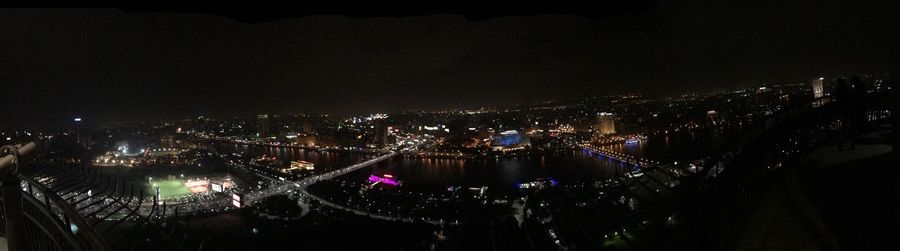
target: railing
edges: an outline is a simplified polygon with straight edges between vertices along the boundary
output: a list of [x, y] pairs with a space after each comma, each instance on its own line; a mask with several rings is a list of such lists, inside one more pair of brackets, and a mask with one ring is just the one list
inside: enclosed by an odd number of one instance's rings
[[157, 244], [149, 241], [167, 238], [159, 223], [164, 220], [165, 204], [159, 204], [155, 196], [145, 197], [141, 188], [136, 191], [132, 186], [127, 194], [118, 181], [83, 168], [65, 167], [55, 167], [50, 164], [22, 163], [19, 156], [34, 150], [36, 146], [32, 143], [20, 148], [6, 147], [13, 150], [12, 154], [3, 157], [0, 168], [3, 173], [3, 217], [6, 223], [0, 229], [7, 238], [11, 250], [95, 250], [155, 248], [149, 248]]
[[[695, 224], [691, 226], [693, 235], [686, 238], [695, 245], [702, 243], [716, 249], [731, 249], [739, 236], [755, 207], [765, 194], [767, 189], [772, 183], [771, 174], [789, 163], [796, 156], [837, 137], [853, 137], [848, 127], [858, 122], [857, 127], [864, 128], [866, 124], [889, 119], [893, 116], [891, 104], [882, 99], [886, 97], [877, 93], [851, 106], [848, 101], [833, 102], [829, 96], [784, 109], [760, 121], [744, 132], [742, 136], [730, 142], [728, 148], [723, 150], [721, 154], [713, 156], [696, 178], [701, 184], [684, 199], [694, 201], [686, 204], [694, 206], [684, 210]], [[819, 238], [820, 243], [829, 241]], [[831, 244], [821, 243], [826, 246]]]
[[[86, 246], [79, 244], [73, 232], [65, 230], [68, 224], [64, 225], [59, 221], [59, 217], [52, 207], [47, 207], [51, 203], [44, 204], [30, 196], [23, 196], [21, 184], [19, 177], [20, 167], [27, 165], [26, 158], [33, 156], [37, 148], [36, 143], [31, 143], [21, 146], [4, 146], [2, 156], [0, 156], [0, 182], [2, 182], [2, 199], [3, 210], [2, 214], [3, 222], [1, 230], [6, 238], [9, 250], [83, 250]], [[103, 251], [105, 246], [99, 245], [95, 249]], [[67, 222], [69, 216], [76, 216], [73, 214], [64, 216]]]

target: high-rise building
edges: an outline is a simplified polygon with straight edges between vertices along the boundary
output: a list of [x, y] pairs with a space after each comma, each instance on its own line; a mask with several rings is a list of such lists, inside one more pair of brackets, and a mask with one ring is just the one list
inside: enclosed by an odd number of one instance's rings
[[607, 113], [603, 112], [603, 113], [598, 114], [597, 121], [597, 132], [601, 135], [607, 135], [616, 133], [615, 126], [615, 121], [614, 117], [612, 113]]
[[209, 124], [210, 124], [207, 119], [203, 116], [202, 115], [197, 117], [194, 121], [194, 125], [193, 126], [195, 131], [201, 132], [205, 132], [209, 130]]
[[375, 119], [374, 121], [375, 133], [374, 138], [375, 144], [379, 146], [380, 147], [384, 147], [388, 142], [388, 132], [387, 127], [384, 122], [384, 119]]
[[270, 135], [270, 129], [268, 115], [266, 114], [262, 114], [257, 116], [257, 131], [258, 137], [263, 138], [268, 138]]
[[312, 133], [314, 132], [314, 128], [313, 125], [309, 119], [304, 119], [301, 123], [301, 132], [307, 134]]
[[821, 78], [814, 79], [811, 84], [813, 93], [814, 94], [814, 98], [820, 98], [824, 96], [824, 78], [820, 77]]
[[86, 149], [90, 149], [92, 145], [92, 141], [91, 136], [86, 127], [82, 118], [74, 118], [74, 126], [76, 141], [80, 146]]

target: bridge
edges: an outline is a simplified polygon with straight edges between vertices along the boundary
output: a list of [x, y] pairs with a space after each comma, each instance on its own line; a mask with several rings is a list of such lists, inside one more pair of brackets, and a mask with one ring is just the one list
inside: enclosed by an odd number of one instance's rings
[[[173, 207], [157, 200], [156, 196], [142, 193], [144, 189], [126, 186], [118, 179], [87, 168], [58, 168], [45, 163], [34, 163], [38, 158], [31, 158], [38, 147], [34, 143], [18, 146], [4, 146], [0, 159], [0, 175], [3, 187], [0, 202], [3, 207], [0, 216], [4, 221], [0, 228], [0, 236], [5, 237], [7, 245], [11, 250], [144, 250], [177, 250], [185, 243], [167, 241], [184, 232], [185, 226], [171, 216], [179, 214], [179, 209], [186, 213], [206, 209], [217, 210], [228, 210], [231, 197], [188, 204], [183, 207]], [[278, 182], [266, 189], [249, 194], [244, 198], [251, 204], [265, 198], [295, 190], [320, 201], [324, 205], [347, 210], [353, 210], [305, 193], [304, 188], [319, 181], [332, 179], [396, 156], [400, 152], [391, 152], [357, 164], [294, 182]], [[356, 214], [387, 220], [408, 221], [413, 220], [370, 214], [355, 209]]]
[[[369, 160], [329, 172], [305, 178], [296, 182], [284, 182], [266, 189], [247, 194], [244, 197], [248, 204], [252, 204], [261, 200], [272, 196], [286, 193], [295, 190], [299, 193], [302, 198], [309, 199], [317, 201], [323, 205], [355, 214], [381, 220], [408, 222], [413, 222], [418, 220], [410, 217], [387, 216], [364, 211], [358, 209], [347, 207], [331, 202], [306, 191], [307, 187], [320, 181], [332, 179], [363, 168], [368, 167], [377, 163], [392, 158], [428, 142], [419, 142], [419, 143], [394, 151], [388, 153]], [[441, 225], [444, 221], [419, 219], [419, 221], [434, 225]], [[308, 205], [301, 204], [301, 207], [308, 208]]]
[[594, 153], [598, 154], [603, 157], [622, 162], [623, 163], [632, 165], [636, 167], [650, 167], [661, 164], [659, 162], [646, 159], [610, 150], [605, 148], [601, 146], [596, 146], [589, 144], [580, 145], [583, 151], [587, 151], [593, 154]]
[[270, 186], [269, 188], [246, 194], [244, 197], [248, 204], [252, 204], [258, 201], [275, 195], [282, 194], [292, 190], [300, 190], [304, 193], [307, 186], [311, 185], [323, 180], [328, 180], [375, 164], [382, 161], [396, 156], [399, 152], [391, 152], [360, 163], [326, 173], [308, 177], [296, 182], [283, 182], [274, 186]]

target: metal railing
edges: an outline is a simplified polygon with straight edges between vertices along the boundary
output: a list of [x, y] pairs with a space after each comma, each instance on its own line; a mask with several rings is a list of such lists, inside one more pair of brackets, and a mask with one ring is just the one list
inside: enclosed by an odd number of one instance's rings
[[84, 168], [58, 167], [48, 164], [24, 163], [22, 156], [33, 156], [37, 146], [33, 142], [20, 147], [12, 146], [4, 147], [8, 153], [0, 159], [0, 172], [3, 184], [3, 195], [0, 199], [3, 205], [2, 217], [5, 224], [0, 228], [0, 232], [7, 238], [10, 250], [77, 250], [146, 249], [154, 249], [155, 241], [167, 238], [166, 233], [172, 231], [163, 229], [160, 223], [165, 220], [166, 204], [158, 202], [156, 196], [145, 197], [142, 188], [135, 191], [134, 187], [125, 187], [119, 181]]
[[[824, 97], [784, 109], [760, 121], [745, 131], [741, 137], [731, 140], [721, 154], [714, 155], [696, 178], [700, 183], [692, 195], [685, 198], [695, 202], [693, 207], [684, 211], [693, 211], [694, 224], [691, 229], [695, 236], [688, 237], [693, 244], [702, 243], [713, 249], [731, 249], [759, 201], [765, 196], [766, 190], [774, 182], [771, 175], [781, 168], [791, 164], [792, 160], [813, 148], [825, 144], [841, 137], [854, 137], [863, 131], [854, 127], [864, 128], [869, 124], [891, 119], [894, 107], [877, 92], [863, 99], [855, 100], [856, 105], [847, 100], [834, 102], [831, 97]], [[829, 242], [818, 237], [818, 242]], [[826, 247], [832, 243], [821, 243]]]

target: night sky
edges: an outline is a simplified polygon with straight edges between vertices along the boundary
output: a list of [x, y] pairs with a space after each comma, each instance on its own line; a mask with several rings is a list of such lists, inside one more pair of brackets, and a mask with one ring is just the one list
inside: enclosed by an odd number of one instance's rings
[[0, 10], [0, 101], [4, 115], [0, 127], [37, 123], [66, 123], [76, 116], [103, 122], [266, 113], [318, 112], [339, 113], [387, 112], [416, 109], [473, 108], [633, 92], [651, 95], [789, 81], [805, 81], [823, 75], [896, 72], [900, 57], [900, 5], [893, 1], [771, 1], [767, 3], [725, 3], [721, 1], [661, 1], [639, 12], [589, 17], [574, 15], [506, 16], [477, 20], [451, 14], [402, 17], [307, 16], [264, 22], [245, 22], [216, 14], [128, 11], [118, 9], [66, 10]]

